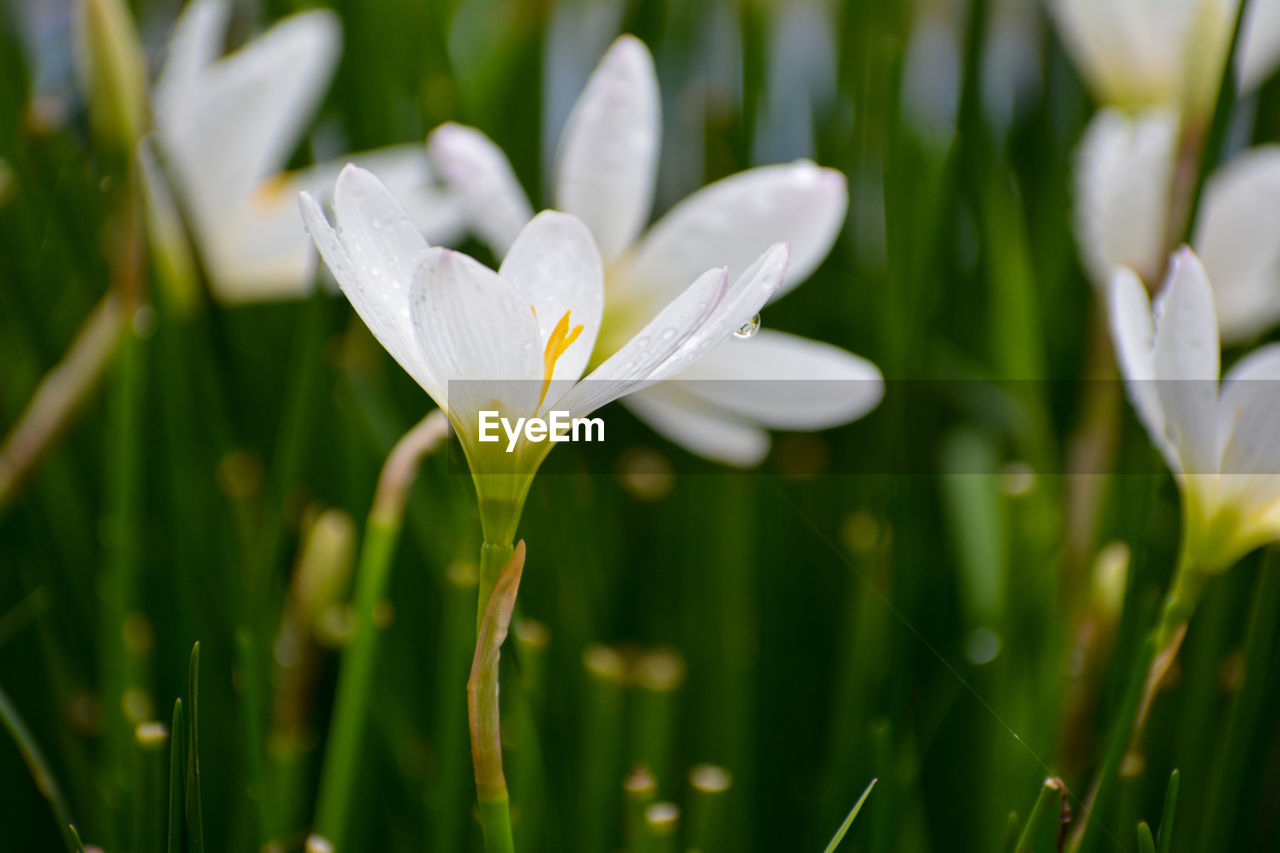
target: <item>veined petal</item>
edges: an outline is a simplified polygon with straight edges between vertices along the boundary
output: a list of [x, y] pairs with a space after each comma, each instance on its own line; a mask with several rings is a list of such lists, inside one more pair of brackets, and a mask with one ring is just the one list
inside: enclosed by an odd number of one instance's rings
[[652, 204], [660, 136], [660, 104], [657, 79], [651, 55], [645, 45], [633, 36], [625, 35], [616, 40], [590, 78], [568, 118], [561, 141], [557, 167], [556, 208], [582, 218], [594, 235], [604, 261], [608, 264], [629, 247], [647, 221]]
[[554, 363], [553, 381], [576, 380], [586, 367], [599, 332], [604, 303], [604, 278], [601, 258], [588, 227], [573, 215], [545, 210], [533, 218], [517, 237], [499, 270], [500, 277], [512, 287], [536, 317], [541, 345], [545, 348], [549, 337], [568, 311], [570, 326], [582, 325], [583, 331]]
[[1219, 459], [1216, 423], [1220, 353], [1212, 291], [1207, 275], [1195, 254], [1185, 247], [1174, 255], [1171, 274], [1154, 308], [1156, 329], [1154, 353], [1157, 392], [1165, 418], [1165, 430], [1177, 451], [1185, 474], [1216, 474]]
[[792, 262], [778, 292], [782, 294], [805, 279], [829, 252], [843, 222], [848, 202], [847, 182], [841, 173], [804, 160], [789, 164], [753, 168], [706, 186], [672, 208], [642, 239], [633, 257], [621, 259], [617, 286], [665, 294], [713, 264], [727, 265], [731, 276], [738, 276], [771, 244], [790, 241]]
[[417, 266], [430, 247], [403, 207], [380, 180], [370, 172], [353, 165], [346, 165], [336, 181], [333, 206], [336, 224], [349, 257], [365, 280], [378, 283], [380, 288], [401, 294], [400, 301], [406, 301]]
[[607, 403], [639, 388], [714, 316], [729, 289], [728, 272], [722, 268], [709, 270], [700, 276], [629, 341], [559, 399], [555, 407], [570, 411], [576, 416], [584, 416]]
[[1103, 110], [1091, 121], [1077, 155], [1075, 214], [1077, 235], [1084, 264], [1098, 287], [1109, 283], [1114, 268], [1124, 266], [1134, 270], [1144, 281], [1153, 282], [1165, 263], [1164, 250], [1178, 134], [1178, 115], [1171, 110], [1155, 109], [1131, 116], [1116, 110]]
[[732, 338], [706, 354], [672, 380], [679, 389], [721, 409], [764, 426], [780, 429], [819, 430], [852, 421], [874, 408], [883, 396], [883, 378], [873, 364], [844, 350], [828, 344], [770, 330], [762, 330], [747, 340]]
[[263, 181], [278, 171], [297, 144], [330, 79], [339, 53], [341, 33], [336, 14], [320, 10], [291, 15], [239, 50], [203, 69], [185, 96], [158, 113], [155, 120], [165, 155], [176, 170], [181, 190], [201, 228], [213, 228], [217, 219], [238, 210]]
[[1216, 171], [1206, 186], [1193, 244], [1213, 284], [1218, 321], [1223, 341], [1230, 342], [1245, 340], [1266, 330], [1280, 320], [1280, 243], [1275, 238], [1276, 223], [1280, 221], [1280, 146], [1271, 145], [1250, 150]]
[[221, 55], [231, 5], [227, 0], [194, 0], [183, 9], [176, 22], [167, 48], [165, 62], [156, 83], [153, 103], [157, 113], [181, 108], [181, 100], [186, 98], [194, 86], [200, 72]]
[[504, 153], [486, 136], [476, 129], [448, 122], [432, 132], [427, 141], [428, 153], [433, 164], [454, 193], [471, 228], [492, 250], [497, 257], [505, 256], [519, 232], [533, 216], [533, 211]]
[[787, 268], [789, 252], [786, 244], [775, 244], [757, 259], [755, 263], [738, 277], [705, 323], [678, 348], [649, 378], [651, 383], [671, 378], [693, 364], [714, 348], [729, 340], [737, 330], [748, 324], [777, 291]]
[[1152, 442], [1159, 448], [1167, 463], [1176, 473], [1181, 471], [1181, 463], [1165, 432], [1165, 417], [1155, 382], [1156, 376], [1154, 351], [1155, 329], [1147, 290], [1132, 270], [1120, 268], [1114, 272], [1111, 285], [1109, 309], [1110, 325], [1118, 363], [1131, 401]]
[[355, 310], [374, 336], [398, 363], [443, 407], [445, 398], [443, 384], [434, 368], [424, 358], [417, 344], [409, 308], [409, 289], [391, 287], [386, 277], [374, 278], [356, 264], [345, 246], [345, 240], [329, 226], [319, 205], [312, 196], [304, 192], [299, 195], [303, 220], [322, 257]]
[[770, 437], [764, 430], [694, 400], [681, 397], [677, 389], [665, 384], [649, 388], [627, 397], [623, 402], [637, 416], [666, 438], [692, 452], [709, 459], [740, 467], [752, 467], [764, 459], [770, 447]]
[[308, 192], [319, 198], [328, 198], [342, 169], [349, 163], [374, 174], [405, 210], [417, 228], [430, 243], [450, 243], [461, 237], [465, 230], [460, 207], [452, 196], [439, 186], [422, 144], [403, 144], [353, 154], [346, 158], [317, 164], [286, 176], [291, 188]]
[[542, 375], [537, 324], [529, 307], [499, 275], [468, 256], [448, 249], [431, 249], [416, 268], [411, 293], [411, 312], [417, 346], [437, 377], [447, 385], [446, 396], [451, 419], [467, 421], [488, 405], [511, 416], [534, 415], [539, 403], [539, 382]]

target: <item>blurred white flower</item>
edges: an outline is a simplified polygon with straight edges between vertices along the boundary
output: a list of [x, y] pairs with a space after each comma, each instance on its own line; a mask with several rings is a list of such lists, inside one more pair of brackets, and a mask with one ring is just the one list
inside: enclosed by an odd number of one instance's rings
[[[163, 69], [153, 91], [154, 125], [159, 153], [187, 213], [216, 298], [231, 302], [296, 297], [309, 293], [314, 281], [314, 255], [301, 223], [296, 200], [299, 190], [327, 193], [342, 165], [352, 159], [377, 172], [403, 199], [417, 226], [433, 239], [441, 241], [457, 234], [459, 216], [444, 194], [432, 187], [433, 177], [420, 144], [396, 146], [290, 173], [280, 173], [298, 144], [326, 89], [340, 52], [341, 31], [337, 16], [328, 11], [309, 11], [289, 16], [232, 54], [220, 58], [231, 6], [228, 0], [197, 0], [187, 6], [176, 24]], [[153, 209], [174, 208], [154, 158], [143, 159]]]
[[[595, 359], [612, 352], [707, 267], [725, 265], [736, 276], [773, 242], [789, 241], [792, 260], [778, 291], [784, 293], [804, 280], [829, 252], [843, 221], [848, 202], [846, 182], [841, 173], [803, 161], [748, 170], [705, 187], [677, 205], [647, 231], [656, 177], [661, 122], [657, 80], [649, 50], [635, 37], [623, 36], [607, 51], [570, 114], [560, 142], [556, 171], [554, 207], [579, 217], [591, 231], [602, 255], [608, 292]], [[867, 413], [883, 395], [880, 373], [871, 363], [833, 346], [777, 332], [764, 332], [727, 341], [678, 377], [689, 382], [654, 387], [628, 398], [627, 405], [665, 436], [704, 456], [741, 465], [756, 464], [768, 451], [769, 437], [762, 427], [814, 430], [841, 424]], [[448, 123], [432, 133], [427, 143], [433, 162], [457, 197], [470, 227], [501, 257], [533, 212], [504, 154], [478, 130]]]
[[[1157, 108], [1131, 114], [1112, 109], [1102, 110], [1090, 123], [1078, 155], [1076, 174], [1076, 230], [1083, 260], [1097, 286], [1106, 286], [1117, 267], [1128, 267], [1152, 288], [1156, 285], [1166, 262], [1166, 247], [1177, 243], [1186, 211], [1173, 208], [1177, 163], [1178, 116], [1173, 110]], [[1212, 280], [1219, 329], [1224, 343], [1237, 343], [1253, 337], [1280, 322], [1280, 241], [1275, 240], [1275, 223], [1280, 220], [1280, 146], [1269, 145], [1248, 150], [1218, 169], [1207, 182], [1191, 243]]]
[[[1187, 109], [1193, 118], [1205, 118], [1212, 109], [1240, 0], [1052, 0], [1051, 8], [1065, 44], [1096, 97], [1105, 104], [1125, 107], [1163, 105]], [[1261, 0], [1251, 3], [1243, 30], [1239, 73], [1242, 90], [1253, 90], [1280, 65], [1280, 3]]]
[[[725, 267], [695, 273], [653, 318], [580, 380], [599, 341], [606, 302], [601, 256], [587, 226], [570, 214], [546, 211], [531, 219], [515, 236], [497, 273], [461, 253], [429, 246], [407, 212], [377, 178], [356, 166], [342, 170], [333, 196], [337, 231], [330, 227], [318, 203], [306, 191], [301, 194], [303, 219], [321, 254], [348, 299], [382, 345], [449, 415], [476, 480], [484, 519], [489, 503], [517, 509], [495, 511], [500, 523], [514, 524], [528, 484], [551, 444], [525, 442], [511, 455], [498, 445], [478, 443], [480, 410], [495, 409], [508, 418], [539, 416], [553, 409], [581, 417], [617, 398], [680, 372], [727, 340], [762, 307], [782, 283], [789, 252], [784, 244], [772, 245], [732, 283]], [[510, 532], [486, 530], [486, 541], [510, 541]]]
[[1264, 346], [1234, 364], [1219, 389], [1219, 341], [1210, 281], [1200, 260], [1186, 247], [1174, 255], [1168, 280], [1152, 308], [1146, 288], [1131, 270], [1117, 269], [1112, 283], [1110, 309], [1113, 338], [1130, 398], [1138, 415], [1178, 481], [1183, 503], [1183, 574], [1178, 583], [1197, 587], [1188, 579], [1224, 571], [1252, 549], [1280, 538], [1280, 345]]

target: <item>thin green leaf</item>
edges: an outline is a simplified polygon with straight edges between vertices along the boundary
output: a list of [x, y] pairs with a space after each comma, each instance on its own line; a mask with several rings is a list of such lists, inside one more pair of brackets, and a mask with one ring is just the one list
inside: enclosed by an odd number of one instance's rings
[[1062, 815], [1066, 789], [1061, 780], [1055, 777], [1051, 777], [1045, 780], [1031, 812], [1015, 845], [1015, 850], [1019, 853], [1030, 851], [1040, 851], [1044, 853], [1056, 848], [1063, 825]]
[[1170, 853], [1180, 782], [1180, 771], [1175, 768], [1171, 773], [1166, 792], [1158, 833], [1158, 853]]
[[1156, 853], [1155, 845], [1149, 825], [1144, 821], [1140, 821], [1137, 825], [1139, 853]]
[[186, 782], [186, 814], [188, 850], [192, 853], [203, 853], [203, 827], [201, 805], [198, 735], [199, 643], [195, 642], [190, 658], [188, 696], [191, 705], [188, 749], [186, 760], [187, 767]]
[[53, 775], [41, 749], [5, 691], [0, 687], [0, 721], [9, 732], [38, 789], [45, 797], [61, 830], [66, 845], [72, 853], [83, 853], [83, 847], [72, 826], [68, 807], [60, 786]]
[[826, 847], [823, 853], [834, 853], [851, 827], [876, 784], [879, 779], [873, 778], [852, 808], [839, 828]]
[[181, 699], [176, 699], [174, 705], [170, 744], [169, 810], [168, 825], [168, 840], [167, 853], [182, 853], [185, 849], [185, 820], [184, 815], [185, 797], [186, 749], [187, 744], [185, 718]]

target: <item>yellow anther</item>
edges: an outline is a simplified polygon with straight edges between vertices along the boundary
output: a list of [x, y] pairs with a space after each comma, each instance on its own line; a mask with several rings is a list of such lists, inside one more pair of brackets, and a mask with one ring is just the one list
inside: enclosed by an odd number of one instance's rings
[[546, 345], [544, 353], [544, 380], [538, 405], [541, 407], [549, 388], [557, 361], [567, 349], [578, 337], [584, 326], [580, 324], [570, 329], [569, 325], [571, 311], [566, 311], [549, 336]]

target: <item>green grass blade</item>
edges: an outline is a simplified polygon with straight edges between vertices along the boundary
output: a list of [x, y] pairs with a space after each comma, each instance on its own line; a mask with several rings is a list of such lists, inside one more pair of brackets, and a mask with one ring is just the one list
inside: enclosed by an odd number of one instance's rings
[[1065, 796], [1065, 789], [1061, 780], [1054, 776], [1045, 780], [1031, 812], [1015, 845], [1015, 850], [1019, 853], [1026, 851], [1038, 851], [1046, 853], [1055, 848], [1062, 826], [1062, 806]]
[[185, 797], [186, 750], [187, 744], [185, 718], [181, 699], [176, 699], [174, 705], [170, 744], [169, 802], [167, 853], [182, 853], [185, 849], [185, 819], [184, 815]]
[[83, 847], [72, 825], [67, 804], [61, 789], [48, 764], [41, 749], [5, 691], [0, 687], [0, 721], [9, 732], [38, 789], [47, 799], [69, 850], [75, 853], [83, 853]]
[[188, 697], [191, 704], [188, 748], [186, 766], [186, 814], [188, 850], [192, 853], [203, 853], [203, 829], [200, 788], [198, 718], [199, 648], [199, 643], [195, 642], [190, 659]]
[[1170, 853], [1172, 842], [1173, 830], [1180, 784], [1180, 771], [1175, 768], [1171, 773], [1167, 788], [1157, 836], [1159, 853]]
[[851, 827], [876, 784], [878, 780], [873, 778], [854, 805], [826, 847], [823, 853], [834, 853]]
[[1140, 821], [1137, 828], [1138, 838], [1139, 853], [1156, 853], [1155, 843], [1149, 825], [1144, 821]]
[[75, 845], [73, 849], [77, 851], [77, 853], [85, 853], [85, 848], [77, 830], [74, 824], [67, 824], [67, 832], [72, 839]]

